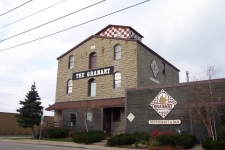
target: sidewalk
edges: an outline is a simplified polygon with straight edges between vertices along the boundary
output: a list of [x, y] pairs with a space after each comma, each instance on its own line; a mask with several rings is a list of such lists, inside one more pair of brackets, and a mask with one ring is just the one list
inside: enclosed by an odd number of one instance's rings
[[[58, 146], [62, 147], [66, 147], [83, 148], [89, 149], [104, 150], [119, 150], [117, 149], [124, 150], [141, 150], [139, 149], [135, 149], [121, 148], [109, 147], [101, 145], [91, 144], [92, 145], [79, 144], [71, 142], [62, 142], [52, 141], [40, 140], [40, 144], [43, 145]], [[6, 139], [7, 138], [1, 139], [0, 137], [0, 142], [17, 143], [30, 144], [34, 144], [39, 145], [39, 140], [27, 139], [16, 139], [18, 140]], [[196, 145], [191, 149], [189, 150], [201, 150], [201, 146], [200, 145]]]

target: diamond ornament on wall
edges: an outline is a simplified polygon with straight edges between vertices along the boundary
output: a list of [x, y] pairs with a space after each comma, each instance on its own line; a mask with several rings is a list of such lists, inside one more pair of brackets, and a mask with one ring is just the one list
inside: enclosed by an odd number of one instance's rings
[[135, 117], [131, 112], [127, 117], [127, 118], [131, 123]]
[[159, 115], [163, 117], [164, 118], [168, 115], [170, 111], [174, 108], [177, 103], [167, 92], [162, 89], [159, 93], [150, 104], [151, 107], [159, 113]]
[[151, 68], [153, 72], [155, 79], [159, 71], [159, 69], [156, 63], [155, 59], [154, 59], [151, 64]]

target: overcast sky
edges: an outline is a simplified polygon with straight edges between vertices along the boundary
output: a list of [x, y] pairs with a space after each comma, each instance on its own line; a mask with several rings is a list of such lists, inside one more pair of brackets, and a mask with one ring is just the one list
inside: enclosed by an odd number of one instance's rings
[[[107, 0], [97, 5], [29, 32], [7, 40], [0, 42], [0, 108], [0, 112], [15, 112], [20, 107], [19, 100], [23, 100], [35, 80], [36, 86], [42, 101], [42, 105], [46, 108], [50, 104], [55, 102], [56, 81], [57, 73], [57, 62], [56, 58], [90, 36], [95, 34], [107, 25], [112, 24], [130, 26], [144, 36], [142, 42], [164, 58], [180, 70], [180, 82], [186, 82], [185, 72], [189, 71], [191, 76], [195, 75], [202, 80], [204, 76], [203, 69], [209, 65], [215, 65], [215, 68], [220, 68], [219, 78], [225, 78], [225, 49], [225, 0], [152, 0], [137, 6], [109, 16], [43, 39], [15, 48], [2, 51], [7, 48], [42, 37], [47, 35], [85, 22], [141, 2], [140, 0]], [[55, 6], [21, 21], [5, 27], [4, 26], [34, 13], [63, 0], [33, 0], [25, 5], [6, 14], [0, 16], [0, 40], [2, 40], [45, 23], [100, 1], [97, 0], [66, 0]], [[29, 0], [1, 0], [0, 5], [0, 14], [4, 13], [28, 1]], [[44, 111], [44, 115], [53, 116], [53, 112]]]

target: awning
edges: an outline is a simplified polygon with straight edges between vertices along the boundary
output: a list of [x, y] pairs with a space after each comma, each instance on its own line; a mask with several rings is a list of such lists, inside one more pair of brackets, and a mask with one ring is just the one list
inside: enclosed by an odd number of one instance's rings
[[124, 97], [120, 98], [106, 99], [89, 100], [74, 101], [64, 102], [56, 102], [55, 104], [51, 105], [48, 108], [44, 109], [48, 111], [53, 110], [57, 110], [72, 109], [83, 108], [98, 107], [96, 108], [103, 107], [124, 107]]

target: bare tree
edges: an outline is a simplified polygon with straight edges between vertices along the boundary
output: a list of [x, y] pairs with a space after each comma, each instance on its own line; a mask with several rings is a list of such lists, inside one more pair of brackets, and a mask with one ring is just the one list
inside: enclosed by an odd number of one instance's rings
[[88, 132], [88, 125], [91, 125], [93, 120], [93, 116], [94, 110], [96, 107], [94, 106], [90, 106], [85, 100], [84, 102], [83, 100], [82, 105], [81, 107], [84, 119], [84, 123], [86, 131]]
[[189, 100], [188, 105], [188, 106], [191, 111], [192, 117], [193, 117], [195, 121], [202, 124], [207, 130], [209, 135], [213, 140], [217, 140], [217, 118], [220, 116], [219, 111], [222, 100], [225, 94], [225, 89], [224, 91], [225, 84], [223, 83], [214, 83], [212, 79], [215, 77], [217, 77], [220, 70], [215, 68], [214, 66], [208, 65], [208, 66], [204, 71], [206, 75], [207, 79], [207, 82], [203, 84], [203, 83], [199, 84], [195, 84], [190, 88], [191, 92], [194, 96]]

